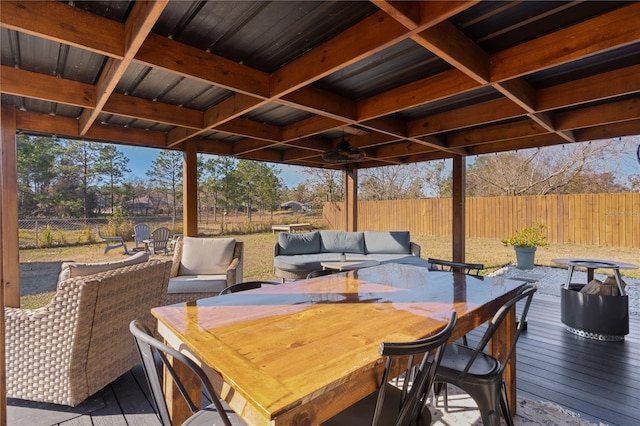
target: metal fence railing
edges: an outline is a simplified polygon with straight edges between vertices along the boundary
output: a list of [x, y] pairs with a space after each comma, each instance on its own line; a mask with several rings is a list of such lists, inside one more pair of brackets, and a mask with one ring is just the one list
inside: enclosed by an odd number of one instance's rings
[[[19, 245], [20, 249], [55, 247], [93, 243], [100, 242], [97, 231], [98, 226], [104, 236], [120, 236], [126, 241], [133, 241], [134, 225], [138, 223], [148, 223], [152, 229], [162, 226], [167, 227], [175, 233], [183, 233], [183, 217], [163, 216], [130, 217], [62, 219], [58, 218], [42, 219], [22, 219], [18, 220]], [[270, 232], [273, 224], [312, 222], [320, 225], [322, 220], [320, 210], [310, 212], [280, 212], [275, 215], [268, 214], [264, 215], [254, 214], [250, 221], [243, 212], [226, 216], [202, 215], [198, 221], [198, 231], [200, 236], [208, 236]]]
[[125, 219], [95, 218], [69, 219], [50, 218], [42, 219], [20, 219], [18, 223], [19, 243], [20, 248], [38, 248], [92, 243], [99, 241], [97, 234], [97, 227], [101, 229], [104, 235], [120, 235], [126, 240], [132, 239], [133, 229], [134, 224], [140, 222], [152, 223], [159, 226], [168, 224], [173, 227], [182, 224], [182, 217], [178, 220], [169, 216], [155, 217], [129, 217]]

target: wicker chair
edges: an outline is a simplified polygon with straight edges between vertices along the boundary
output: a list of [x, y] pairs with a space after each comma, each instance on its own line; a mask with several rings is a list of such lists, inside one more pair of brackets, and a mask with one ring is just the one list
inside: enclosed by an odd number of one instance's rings
[[156, 324], [149, 309], [164, 304], [168, 284], [171, 262], [151, 260], [146, 262], [61, 281], [53, 299], [47, 306], [35, 309], [5, 308], [6, 358], [6, 375], [7, 397], [72, 406], [76, 406], [126, 372], [139, 362], [137, 350], [128, 328], [132, 319], [141, 319], [150, 324]]
[[[186, 302], [218, 295], [225, 287], [243, 282], [243, 242], [232, 239], [218, 238], [204, 238], [186, 237], [178, 240], [175, 245], [171, 275], [167, 297], [166, 304], [172, 304]], [[208, 276], [207, 272], [200, 272], [194, 271], [195, 265], [187, 265], [191, 259], [183, 259], [183, 253], [185, 249], [185, 244], [196, 244], [199, 249], [195, 250], [186, 249], [192, 254], [190, 256], [202, 256], [199, 262], [209, 268], [209, 258], [213, 263], [213, 258], [218, 255], [216, 246], [225, 245], [225, 241], [234, 244], [233, 253], [230, 257], [229, 264], [225, 266], [223, 270]], [[201, 242], [205, 244], [206, 248], [200, 246]]]

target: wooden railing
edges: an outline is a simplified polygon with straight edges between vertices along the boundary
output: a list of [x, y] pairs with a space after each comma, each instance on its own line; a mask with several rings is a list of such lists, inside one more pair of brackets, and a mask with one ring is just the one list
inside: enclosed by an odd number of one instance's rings
[[[466, 238], [505, 239], [516, 231], [537, 222], [546, 226], [545, 233], [551, 243], [640, 248], [640, 193], [614, 193], [610, 194], [582, 194], [505, 197], [470, 197], [466, 199]], [[358, 206], [358, 230], [407, 230], [414, 234], [440, 236], [451, 235], [451, 198], [431, 198], [426, 199], [379, 201], [359, 201]], [[324, 228], [329, 229], [344, 229], [343, 203], [325, 203], [323, 210]]]

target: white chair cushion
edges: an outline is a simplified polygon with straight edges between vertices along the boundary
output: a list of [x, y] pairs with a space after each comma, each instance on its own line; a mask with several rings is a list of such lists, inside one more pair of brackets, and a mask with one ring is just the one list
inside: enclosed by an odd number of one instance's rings
[[126, 266], [147, 262], [150, 259], [148, 253], [144, 252], [140, 252], [122, 260], [98, 263], [88, 263], [66, 262], [61, 265], [61, 271], [58, 280], [58, 284], [67, 279], [82, 276], [86, 276]]
[[212, 292], [218, 292], [222, 290], [227, 286], [226, 275], [181, 275], [170, 279], [167, 292], [170, 293], [189, 293]]
[[205, 275], [226, 274], [226, 270], [232, 261], [236, 240], [232, 238], [207, 238], [185, 237], [183, 241], [182, 254], [179, 275]]

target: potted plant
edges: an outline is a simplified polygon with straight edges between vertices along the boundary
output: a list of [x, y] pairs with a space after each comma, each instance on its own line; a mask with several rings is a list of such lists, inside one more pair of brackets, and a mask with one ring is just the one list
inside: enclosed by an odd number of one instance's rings
[[546, 226], [534, 222], [533, 226], [526, 227], [512, 235], [510, 238], [502, 240], [502, 243], [506, 245], [512, 245], [516, 253], [517, 265], [518, 269], [533, 269], [534, 266], [535, 254], [537, 247], [545, 247], [550, 245], [542, 231]]

